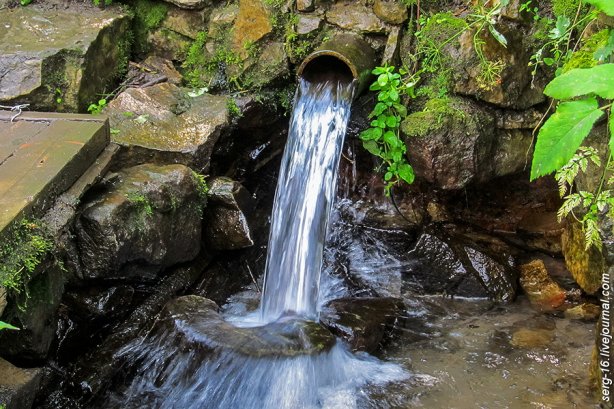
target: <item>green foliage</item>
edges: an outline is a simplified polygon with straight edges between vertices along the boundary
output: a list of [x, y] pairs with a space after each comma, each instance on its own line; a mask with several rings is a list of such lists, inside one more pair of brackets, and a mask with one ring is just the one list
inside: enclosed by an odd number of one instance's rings
[[608, 52], [608, 38], [610, 34], [610, 30], [603, 30], [595, 34], [584, 40], [580, 49], [570, 54], [564, 64], [561, 70], [562, 74], [575, 68], [589, 68], [593, 67], [601, 62], [606, 62], [611, 54], [611, 51]]
[[104, 2], [103, 2], [100, 0], [93, 0], [93, 4], [97, 6], [99, 6], [103, 5], [108, 6], [112, 4], [112, 0], [104, 0]]
[[159, 27], [166, 16], [168, 9], [168, 5], [165, 3], [152, 0], [136, 0], [132, 2], [132, 8], [134, 12], [133, 26], [135, 37], [135, 45], [134, 43], [135, 52], [139, 54], [144, 54], [148, 52], [148, 46], [147, 39], [150, 32]]
[[[8, 329], [11, 330], [19, 330], [19, 328], [11, 325], [2, 321], [0, 321], [0, 330]], [[0, 409], [4, 409], [4, 405], [0, 405]]]
[[[575, 68], [559, 76], [550, 82], [544, 91], [546, 95], [561, 100], [568, 100], [559, 104], [555, 112], [543, 125], [539, 131], [531, 169], [531, 180], [556, 171], [555, 177], [559, 186], [559, 192], [565, 200], [558, 213], [559, 220], [572, 214], [581, 224], [585, 235], [585, 243], [587, 250], [591, 245], [601, 249], [602, 244], [598, 226], [599, 216], [609, 208], [608, 217], [614, 218], [614, 196], [611, 188], [614, 181], [614, 176], [605, 181], [607, 174], [613, 172], [614, 127], [611, 116], [612, 101], [614, 97], [614, 64], [599, 64], [610, 57], [612, 50], [608, 50], [609, 38], [608, 34], [608, 42], [596, 52], [592, 54], [595, 59], [592, 68]], [[579, 147], [606, 111], [611, 120], [607, 128], [609, 135], [609, 151], [606, 155], [607, 163], [602, 172], [601, 179], [595, 191], [574, 191], [574, 180], [580, 172], [586, 172], [590, 162], [597, 166], [601, 166], [601, 160], [596, 150], [592, 148]], [[597, 96], [606, 100], [606, 104], [600, 107]], [[580, 211], [584, 215], [579, 219], [573, 211]], [[604, 7], [604, 12], [612, 15], [614, 11]], [[598, 1], [590, 1], [596, 6], [604, 5]]]
[[[592, 245], [601, 250], [602, 242], [598, 227], [598, 218], [600, 213], [605, 211], [609, 206], [611, 218], [614, 212], [614, 193], [611, 188], [614, 187], [614, 177], [604, 184], [609, 189], [604, 189], [603, 180], [596, 193], [584, 191], [573, 192], [574, 181], [580, 172], [586, 172], [590, 161], [597, 167], [601, 167], [601, 160], [596, 149], [588, 147], [581, 147], [578, 153], [574, 155], [566, 165], [556, 172], [555, 178], [558, 182], [560, 195], [565, 199], [557, 214], [559, 221], [571, 214], [582, 226], [585, 237], [585, 247], [587, 251]], [[614, 170], [613, 162], [609, 162], [606, 168], [606, 173]], [[575, 212], [583, 214], [579, 219]]]
[[372, 119], [370, 128], [363, 131], [360, 135], [365, 149], [374, 155], [382, 159], [385, 170], [384, 179], [386, 183], [386, 194], [390, 195], [390, 189], [401, 181], [411, 184], [414, 180], [413, 168], [407, 162], [405, 157], [406, 147], [400, 136], [399, 128], [401, 122], [407, 115], [406, 107], [400, 102], [403, 94], [412, 95], [415, 83], [404, 81], [402, 75], [408, 74], [403, 70], [396, 72], [395, 67], [386, 66], [377, 67], [371, 72], [377, 76], [376, 81], [370, 86], [370, 90], [378, 92], [377, 103], [368, 117]]
[[94, 115], [97, 115], [101, 113], [104, 108], [107, 104], [107, 100], [105, 98], [101, 98], [97, 103], [93, 103], [88, 106], [88, 112]]
[[22, 6], [26, 6], [30, 4], [31, 2], [32, 4], [32, 0], [20, 0], [20, 5]]
[[242, 112], [237, 103], [235, 99], [231, 97], [232, 98], [229, 98], [226, 104], [229, 114], [231, 118], [239, 118], [242, 116]]
[[24, 219], [10, 230], [7, 234], [0, 248], [0, 285], [8, 290], [18, 294], [27, 293], [26, 285], [31, 275], [46, 256], [53, 249], [53, 243], [48, 234], [45, 227], [38, 221]]
[[194, 171], [192, 171], [192, 176], [197, 186], [198, 194], [202, 202], [206, 201], [209, 190], [209, 188], [205, 179], [205, 176]]

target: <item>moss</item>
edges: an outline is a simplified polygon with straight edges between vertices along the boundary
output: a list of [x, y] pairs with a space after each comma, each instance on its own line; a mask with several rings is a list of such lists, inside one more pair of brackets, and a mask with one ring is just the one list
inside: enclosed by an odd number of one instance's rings
[[570, 59], [563, 65], [563, 73], [576, 68], [591, 68], [598, 64], [598, 62], [594, 57], [595, 52], [600, 48], [607, 45], [611, 30], [605, 29], [591, 36], [584, 41], [582, 47], [571, 55]]
[[427, 102], [423, 111], [411, 114], [402, 122], [401, 129], [404, 135], [412, 137], [425, 137], [431, 132], [441, 128], [450, 120], [462, 121], [466, 119], [465, 113], [460, 109], [455, 106], [454, 100], [447, 98], [434, 98]]
[[[552, 7], [553, 13], [557, 16], [565, 16], [571, 19], [576, 15], [581, 0], [552, 0]], [[582, 7], [586, 10], [586, 5]]]
[[24, 292], [32, 274], [38, 266], [53, 248], [53, 242], [50, 238], [45, 225], [39, 221], [23, 219], [7, 232], [0, 248], [0, 286], [17, 294]]
[[445, 96], [451, 87], [452, 77], [452, 67], [454, 62], [449, 55], [442, 51], [443, 47], [454, 39], [468, 27], [466, 21], [449, 13], [439, 13], [430, 17], [420, 31], [416, 33], [417, 41], [417, 54], [420, 58], [420, 62], [425, 73], [424, 84], [422, 91], [418, 91], [419, 95], [427, 96], [430, 98], [439, 98]]
[[140, 54], [145, 54], [148, 50], [148, 44], [147, 39], [150, 32], [159, 27], [166, 16], [168, 9], [167, 3], [149, 0], [137, 0], [132, 3], [134, 16], [133, 20], [133, 24], [135, 36], [135, 51]]
[[242, 114], [241, 110], [238, 106], [235, 99], [233, 98], [229, 98], [226, 105], [230, 116], [232, 119], [239, 118], [243, 115]]

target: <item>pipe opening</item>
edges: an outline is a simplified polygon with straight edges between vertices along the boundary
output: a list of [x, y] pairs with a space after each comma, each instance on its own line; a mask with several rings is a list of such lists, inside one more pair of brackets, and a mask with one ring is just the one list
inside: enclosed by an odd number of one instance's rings
[[329, 80], [349, 83], [357, 77], [357, 73], [354, 73], [349, 63], [341, 55], [337, 55], [330, 52], [322, 52], [313, 54], [305, 60], [299, 69], [298, 74], [301, 77], [310, 82], [321, 82]]

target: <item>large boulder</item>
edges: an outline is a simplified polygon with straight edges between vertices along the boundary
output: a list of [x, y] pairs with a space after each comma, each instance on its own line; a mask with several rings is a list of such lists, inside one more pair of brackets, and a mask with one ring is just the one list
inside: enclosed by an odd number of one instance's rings
[[42, 376], [42, 372], [39, 368], [31, 369], [24, 369], [18, 368], [0, 357], [0, 407], [8, 409], [30, 409], [37, 393]]
[[111, 102], [105, 112], [109, 116], [112, 128], [116, 130], [112, 137], [112, 141], [120, 145], [120, 150], [116, 157], [116, 162], [123, 167], [130, 166], [145, 162], [150, 162], [162, 164], [179, 163], [189, 166], [199, 171], [206, 172], [213, 148], [221, 134], [229, 129], [228, 97], [205, 94], [192, 97], [187, 93], [191, 91], [166, 82], [149, 87], [128, 89]]
[[27, 7], [7, 8], [0, 9], [0, 103], [6, 105], [28, 103], [36, 110], [84, 112], [91, 103], [99, 99], [99, 95], [109, 91], [127, 68], [130, 51], [130, 16], [121, 6], [108, 7], [104, 10], [82, 3], [76, 3], [67, 8], [62, 1], [54, 8], [54, 1], [46, 2], [35, 2]]
[[532, 127], [537, 120], [535, 111], [528, 111], [518, 114], [499, 113], [472, 100], [460, 97], [430, 99], [421, 111], [412, 113], [401, 123], [401, 130], [405, 137], [409, 161], [415, 169], [417, 176], [444, 189], [460, 189], [472, 182], [483, 182], [502, 176], [515, 173], [523, 169], [526, 164], [526, 153], [530, 148], [532, 141]]
[[208, 195], [209, 203], [204, 216], [204, 232], [205, 240], [214, 248], [220, 250], [230, 250], [248, 247], [254, 244], [248, 220], [254, 208], [254, 203], [250, 194], [241, 184], [226, 177], [218, 177], [211, 180]]
[[487, 298], [497, 301], [510, 302], [516, 297], [518, 274], [515, 268], [512, 256], [503, 252], [496, 253], [473, 241], [467, 236], [435, 226], [428, 226], [420, 236], [414, 247], [408, 255], [411, 260], [408, 270], [404, 274], [405, 288], [419, 294], [441, 294], [452, 296], [475, 298]]
[[204, 204], [204, 187], [191, 169], [183, 165], [156, 166], [150, 163], [122, 170], [107, 177], [103, 185], [104, 191], [82, 206], [80, 215], [76, 223], [76, 239], [82, 264], [82, 274], [84, 279], [135, 279], [142, 280], [153, 279], [159, 271], [175, 264], [192, 260], [200, 250], [202, 208]]
[[371, 8], [366, 5], [364, 1], [349, 1], [345, 0], [343, 1], [335, 2], [326, 13], [326, 18], [329, 23], [345, 30], [356, 32], [362, 34], [382, 34], [388, 31], [387, 25], [381, 20], [376, 15]]

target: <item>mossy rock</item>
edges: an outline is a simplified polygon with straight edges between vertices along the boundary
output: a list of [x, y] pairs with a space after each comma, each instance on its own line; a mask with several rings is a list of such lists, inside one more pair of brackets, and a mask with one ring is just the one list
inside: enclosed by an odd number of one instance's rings
[[595, 66], [599, 63], [594, 57], [595, 53], [598, 49], [607, 45], [610, 35], [610, 30], [604, 29], [583, 40], [581, 48], [572, 54], [570, 59], [563, 65], [563, 73], [578, 68], [591, 68]]

